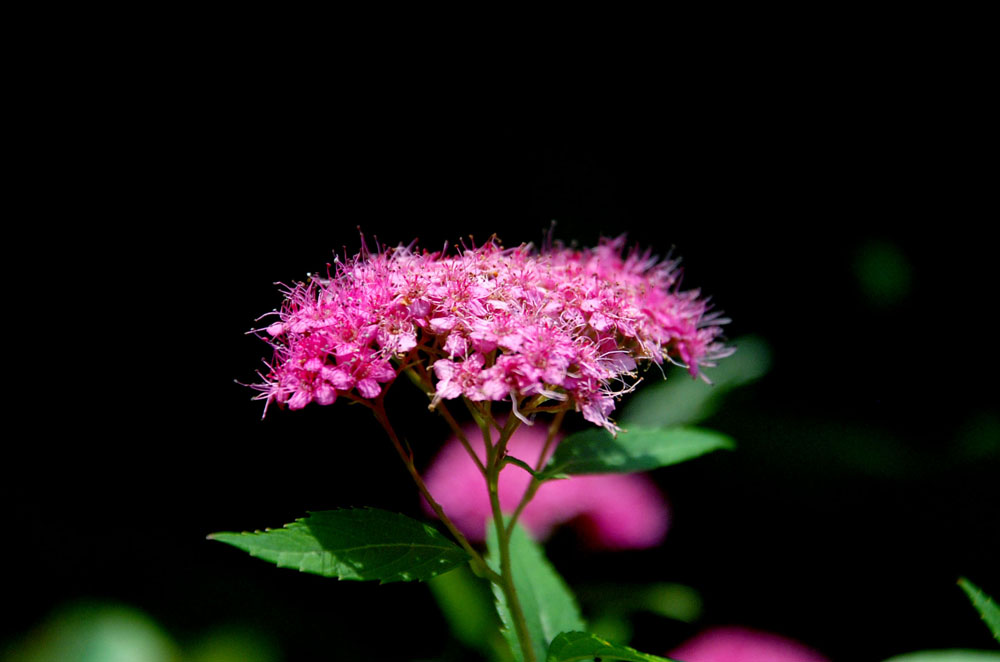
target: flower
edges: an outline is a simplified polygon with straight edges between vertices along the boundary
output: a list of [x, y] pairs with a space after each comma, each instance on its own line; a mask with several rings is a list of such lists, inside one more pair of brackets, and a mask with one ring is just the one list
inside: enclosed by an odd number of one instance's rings
[[671, 658], [682, 659], [688, 662], [828, 662], [824, 656], [800, 643], [775, 634], [735, 626], [709, 628], [666, 655]]
[[576, 250], [559, 245], [537, 252], [529, 244], [506, 250], [495, 240], [456, 252], [422, 252], [411, 246], [363, 253], [336, 263], [333, 274], [287, 287], [278, 320], [257, 331], [274, 346], [274, 357], [261, 385], [259, 398], [298, 410], [310, 403], [331, 404], [340, 396], [362, 399], [376, 399], [404, 365], [422, 367], [429, 381], [433, 374], [434, 402], [462, 397], [472, 400], [513, 401], [534, 397], [565, 402], [593, 423], [617, 431], [611, 419], [616, 397], [632, 389], [638, 362], [678, 362], [697, 377], [700, 367], [732, 352], [720, 340], [722, 320], [695, 291], [679, 291], [677, 261], [664, 261], [636, 251], [623, 254], [624, 238], [604, 241], [595, 249]]
[[[547, 538], [556, 526], [574, 520], [583, 524], [582, 530], [587, 540], [596, 547], [611, 549], [647, 548], [657, 546], [665, 536], [670, 521], [667, 506], [656, 485], [645, 475], [633, 474], [580, 476], [543, 483], [534, 498], [522, 513], [520, 521], [537, 540]], [[425, 473], [425, 481], [430, 492], [456, 526], [470, 539], [480, 541], [484, 539], [486, 522], [493, 516], [483, 477], [459, 441], [454, 438], [447, 442]], [[535, 466], [545, 445], [546, 430], [521, 426], [508, 441], [508, 454]], [[499, 496], [501, 507], [508, 515], [516, 508], [530, 481], [530, 475], [521, 468], [508, 464], [499, 475]], [[478, 428], [470, 427], [465, 433], [482, 461], [486, 458]], [[424, 510], [433, 515], [427, 503]]]

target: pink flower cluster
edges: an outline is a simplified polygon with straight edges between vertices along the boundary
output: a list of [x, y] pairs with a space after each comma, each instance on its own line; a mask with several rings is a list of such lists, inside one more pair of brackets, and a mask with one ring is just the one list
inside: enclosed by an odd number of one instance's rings
[[[544, 483], [522, 513], [520, 521], [537, 540], [547, 538], [556, 526], [574, 520], [582, 523], [585, 538], [592, 546], [608, 549], [638, 549], [654, 547], [663, 542], [670, 521], [667, 505], [655, 484], [643, 474], [578, 476]], [[484, 540], [486, 523], [492, 516], [491, 506], [482, 475], [457, 438], [452, 438], [442, 449], [424, 475], [429, 491], [455, 525], [471, 540]], [[507, 445], [508, 454], [536, 467], [543, 451], [547, 430], [521, 426], [510, 438]], [[529, 484], [531, 476], [521, 468], [507, 464], [500, 473], [498, 491], [501, 508], [508, 514], [514, 511]], [[483, 444], [478, 428], [468, 427], [466, 435], [481, 460], [486, 460]], [[425, 502], [424, 507], [428, 514], [434, 513]]]
[[411, 246], [360, 254], [335, 266], [335, 274], [289, 287], [277, 320], [266, 328], [276, 352], [259, 397], [298, 409], [309, 403], [330, 404], [346, 392], [365, 399], [376, 398], [409, 356], [432, 365], [437, 399], [504, 400], [540, 395], [555, 400], [568, 400], [588, 421], [614, 429], [608, 415], [614, 410], [614, 396], [628, 390], [626, 376], [632, 375], [638, 360], [681, 362], [696, 376], [700, 367], [729, 352], [719, 340], [721, 320], [694, 291], [679, 291], [677, 261], [662, 261], [636, 250], [623, 255], [624, 239], [606, 240], [594, 249], [576, 250], [559, 245], [539, 253], [528, 244], [506, 250], [495, 241], [456, 253], [418, 251]]

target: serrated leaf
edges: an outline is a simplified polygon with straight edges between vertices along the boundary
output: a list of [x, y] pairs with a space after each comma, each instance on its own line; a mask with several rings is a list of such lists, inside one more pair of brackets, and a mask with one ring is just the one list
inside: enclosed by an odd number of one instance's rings
[[915, 652], [893, 657], [883, 662], [1000, 662], [1000, 653], [989, 651], [955, 649], [953, 650], [936, 650]]
[[354, 580], [379, 580], [383, 583], [398, 581], [425, 580], [444, 573], [469, 560], [467, 553], [430, 526], [400, 514], [365, 508], [313, 512], [306, 517], [286, 525], [282, 529], [239, 533], [214, 533], [208, 538], [232, 545], [262, 559], [284, 567], [329, 577]]
[[670, 659], [643, 653], [629, 647], [615, 644], [590, 633], [576, 631], [560, 633], [553, 641], [548, 650], [546, 662], [564, 662], [591, 661], [598, 657], [602, 660], [620, 660], [626, 662], [677, 662]]
[[701, 380], [691, 379], [684, 375], [669, 375], [666, 380], [644, 386], [634, 395], [620, 414], [620, 420], [623, 427], [638, 425], [652, 427], [663, 427], [695, 424], [707, 418], [717, 410], [725, 394], [732, 390], [757, 380], [768, 372], [771, 362], [771, 352], [766, 342], [759, 337], [749, 336], [737, 339], [733, 344], [737, 349], [735, 354], [720, 361], [717, 367], [703, 369], [704, 374], [712, 383], [708, 384]]
[[627, 473], [646, 471], [683, 462], [716, 450], [736, 448], [733, 440], [724, 434], [704, 429], [688, 427], [662, 428], [645, 428], [637, 426], [620, 432], [616, 438], [602, 428], [593, 428], [569, 436], [560, 443], [544, 472], [545, 477], [561, 473], [572, 474]]
[[1000, 643], [1000, 608], [993, 599], [974, 584], [965, 578], [960, 578], [958, 582], [969, 598], [972, 603], [979, 613], [996, 640]]
[[[510, 542], [511, 567], [516, 591], [523, 610], [537, 661], [544, 660], [549, 644], [561, 631], [584, 629], [584, 623], [575, 598], [566, 584], [546, 558], [543, 549], [519, 526], [515, 526]], [[504, 627], [504, 635], [510, 645], [516, 661], [524, 662], [512, 617], [502, 590], [494, 584], [493, 588], [497, 603], [497, 609]], [[487, 540], [489, 555], [488, 562], [495, 572], [500, 572], [499, 546], [495, 527], [490, 526]]]

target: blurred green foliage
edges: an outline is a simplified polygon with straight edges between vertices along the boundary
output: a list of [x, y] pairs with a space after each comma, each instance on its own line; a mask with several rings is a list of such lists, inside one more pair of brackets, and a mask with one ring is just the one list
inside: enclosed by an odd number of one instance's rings
[[692, 379], [685, 373], [673, 372], [666, 380], [652, 379], [638, 390], [621, 414], [620, 422], [623, 427], [635, 426], [665, 427], [698, 423], [712, 415], [720, 406], [723, 396], [732, 389], [754, 382], [764, 376], [771, 367], [771, 349], [763, 339], [755, 336], [745, 336], [731, 343], [738, 349], [733, 355], [719, 362], [717, 367], [704, 369], [704, 373], [711, 383]]
[[981, 411], [973, 415], [961, 426], [955, 446], [955, 453], [959, 459], [966, 461], [974, 461], [1000, 457], [1000, 417], [992, 412]]
[[179, 649], [167, 634], [143, 612], [126, 606], [94, 603], [80, 603], [57, 611], [47, 622], [30, 634], [22, 644], [14, 649], [6, 659], [10, 662], [145, 662], [179, 662], [183, 660]]
[[903, 301], [911, 291], [912, 271], [910, 263], [897, 245], [886, 241], [868, 240], [857, 249], [854, 258], [853, 266], [856, 279], [862, 292], [871, 304], [880, 307], [895, 305]]
[[690, 586], [665, 581], [639, 585], [603, 584], [583, 585], [577, 589], [577, 594], [582, 603], [597, 614], [630, 615], [641, 611], [688, 623], [696, 622], [702, 613], [702, 601], [698, 592]]
[[454, 638], [467, 647], [500, 662], [508, 662], [513, 659], [509, 648], [500, 634], [500, 623], [488, 584], [475, 576], [467, 566], [462, 566], [452, 571], [429, 580], [427, 584], [438, 604]]
[[1000, 653], [988, 651], [966, 650], [955, 650], [921, 651], [892, 657], [884, 662], [998, 662], [1000, 658]]
[[6, 651], [2, 659], [6, 662], [277, 662], [282, 658], [276, 645], [262, 634], [245, 628], [222, 628], [209, 631], [187, 646], [181, 646], [157, 623], [143, 611], [125, 605], [94, 602], [80, 602], [60, 608], [43, 623]]

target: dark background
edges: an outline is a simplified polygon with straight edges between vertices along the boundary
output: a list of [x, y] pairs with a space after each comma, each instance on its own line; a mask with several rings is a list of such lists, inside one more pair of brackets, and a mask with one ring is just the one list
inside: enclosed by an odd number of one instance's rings
[[[68, 215], [66, 229], [50, 258], [44, 347], [23, 357], [36, 377], [8, 444], [4, 587], [15, 612], [0, 625], [0, 642], [17, 642], [60, 606], [85, 598], [121, 602], [144, 610], [182, 644], [219, 625], [250, 626], [294, 659], [409, 659], [459, 655], [425, 586], [334, 582], [275, 568], [204, 538], [209, 532], [276, 527], [311, 510], [368, 505], [420, 515], [415, 492], [382, 432], [364, 410], [345, 405], [262, 415], [249, 389], [268, 347], [247, 332], [257, 316], [281, 304], [275, 284], [324, 270], [334, 250], [358, 251], [358, 227], [390, 246], [416, 238], [427, 248], [497, 233], [507, 245], [540, 240], [554, 218], [556, 238], [585, 245], [626, 232], [631, 242], [683, 256], [686, 286], [702, 288], [733, 319], [728, 336], [759, 335], [773, 347], [774, 367], [765, 379], [734, 394], [707, 425], [733, 434], [741, 448], [654, 474], [675, 509], [673, 526], [662, 549], [611, 554], [581, 548], [572, 532], [558, 533], [549, 554], [570, 583], [676, 581], [700, 590], [706, 611], [696, 626], [640, 616], [632, 644], [660, 655], [705, 625], [739, 623], [789, 635], [839, 659], [871, 661], [922, 648], [989, 648], [992, 640], [954, 581], [964, 574], [994, 595], [1000, 594], [996, 498], [1000, 429], [995, 406], [994, 251], [984, 232], [996, 215], [980, 153], [983, 110], [976, 83], [927, 63], [842, 70], [834, 61], [796, 65], [790, 57], [781, 68], [733, 65], [699, 83], [646, 81], [668, 97], [657, 101], [589, 87], [489, 98], [443, 97], [414, 78], [350, 88], [336, 76], [324, 86], [263, 68], [250, 74], [218, 65], [166, 85], [117, 80], [112, 98], [83, 85], [77, 99], [89, 109], [58, 129], [52, 153], [68, 184], [48, 192], [45, 204]], [[389, 398], [401, 428], [420, 431], [419, 456], [428, 459], [447, 432], [402, 382]], [[872, 254], [902, 266], [903, 285], [885, 295], [863, 275]]]

